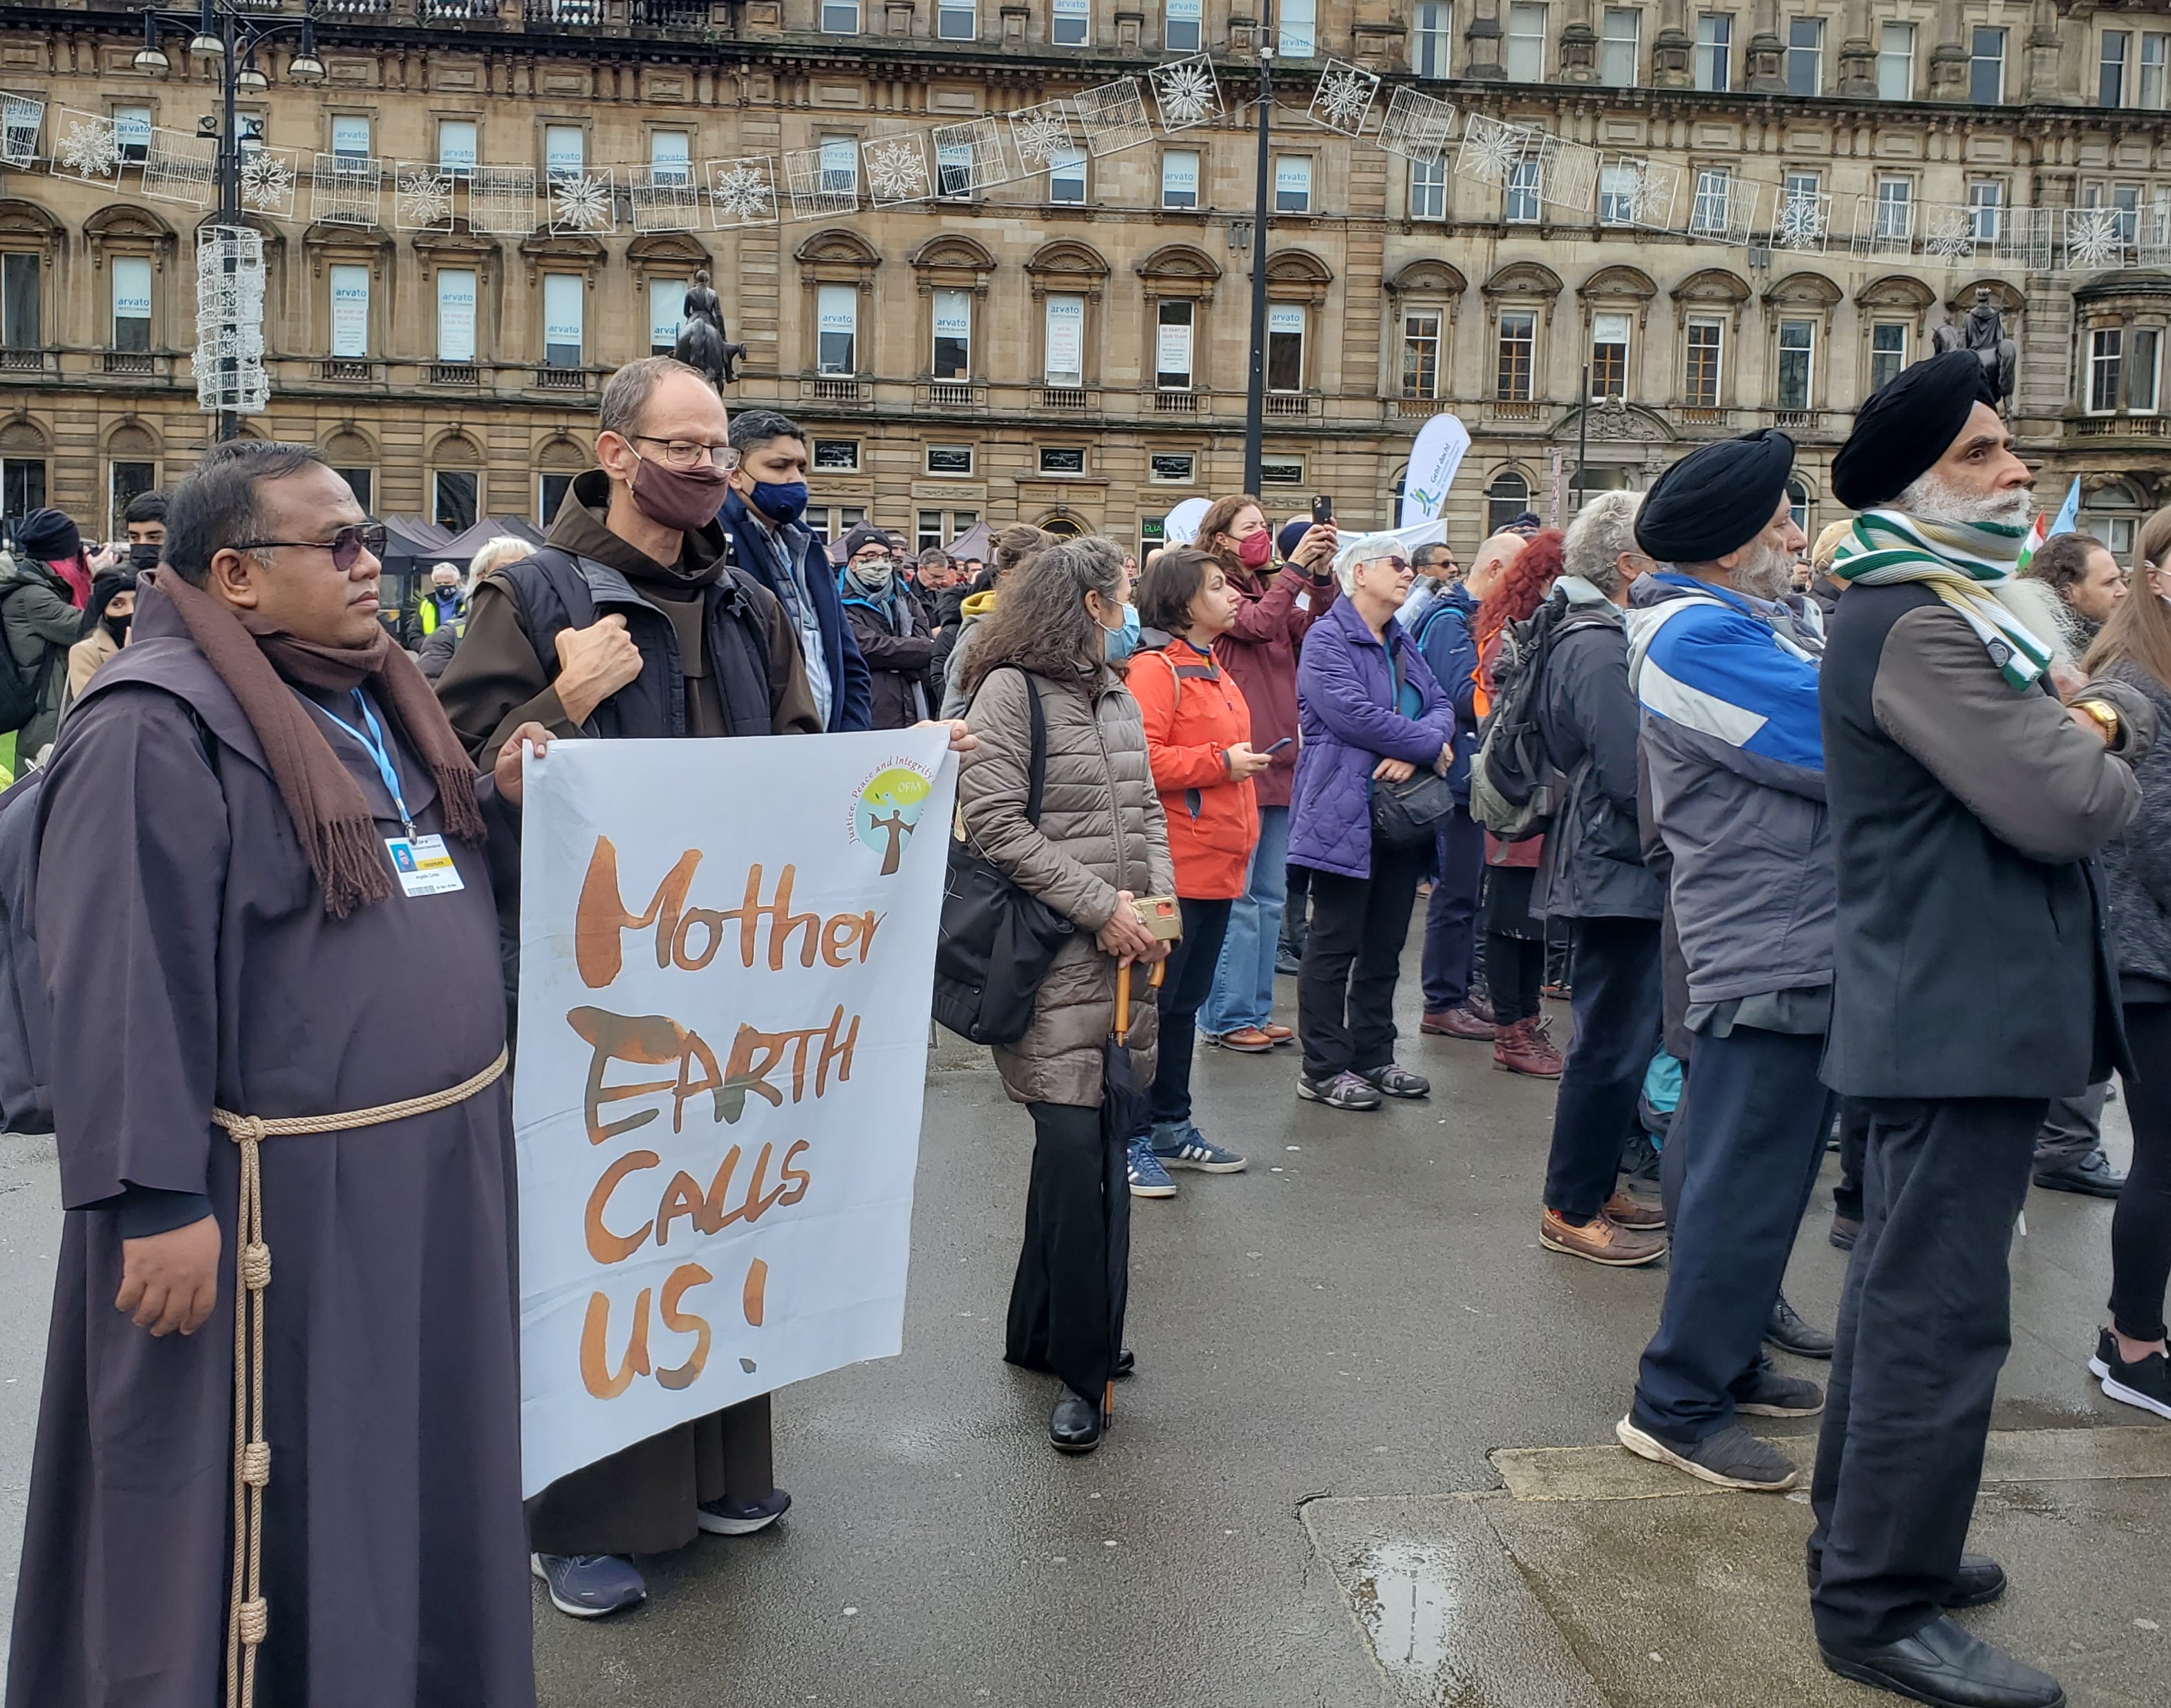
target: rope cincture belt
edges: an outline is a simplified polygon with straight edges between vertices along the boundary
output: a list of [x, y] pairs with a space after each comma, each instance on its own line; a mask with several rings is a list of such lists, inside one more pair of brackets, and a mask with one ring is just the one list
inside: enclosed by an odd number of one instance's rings
[[256, 1655], [268, 1630], [268, 1604], [260, 1590], [260, 1552], [264, 1491], [269, 1480], [271, 1449], [264, 1437], [263, 1344], [271, 1254], [264, 1238], [260, 1144], [266, 1138], [328, 1133], [384, 1124], [440, 1111], [464, 1101], [495, 1083], [507, 1070], [509, 1052], [502, 1047], [493, 1063], [448, 1090], [359, 1111], [324, 1116], [265, 1119], [213, 1108], [212, 1118], [240, 1148], [236, 1246], [233, 1566], [228, 1637], [227, 1708], [248, 1708], [253, 1704]]

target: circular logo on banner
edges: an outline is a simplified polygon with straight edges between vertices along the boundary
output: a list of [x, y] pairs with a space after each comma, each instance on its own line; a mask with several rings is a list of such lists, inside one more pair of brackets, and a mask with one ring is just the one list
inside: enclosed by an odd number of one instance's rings
[[852, 839], [881, 858], [882, 875], [893, 875], [899, 869], [905, 844], [914, 830], [931, 791], [931, 774], [910, 761], [892, 758], [864, 780], [855, 800], [851, 825]]

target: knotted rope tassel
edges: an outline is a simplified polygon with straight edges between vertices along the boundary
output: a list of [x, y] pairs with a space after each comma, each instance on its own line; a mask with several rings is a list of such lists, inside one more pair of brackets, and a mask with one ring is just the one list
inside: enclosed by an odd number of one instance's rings
[[495, 1083], [507, 1068], [508, 1053], [503, 1047], [489, 1067], [448, 1090], [361, 1111], [328, 1116], [266, 1119], [213, 1108], [212, 1119], [239, 1147], [240, 1159], [235, 1253], [233, 1558], [227, 1656], [227, 1708], [253, 1708], [257, 1653], [268, 1632], [269, 1608], [261, 1585], [262, 1512], [271, 1467], [271, 1447], [264, 1438], [264, 1342], [271, 1252], [264, 1238], [260, 1165], [260, 1142], [269, 1137], [319, 1134], [380, 1125], [439, 1111], [465, 1100]]

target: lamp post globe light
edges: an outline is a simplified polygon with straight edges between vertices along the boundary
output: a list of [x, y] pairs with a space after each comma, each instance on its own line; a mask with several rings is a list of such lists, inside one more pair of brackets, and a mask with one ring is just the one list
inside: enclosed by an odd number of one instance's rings
[[[217, 138], [217, 222], [233, 227], [240, 221], [240, 145], [235, 99], [242, 90], [253, 94], [268, 89], [271, 80], [258, 58], [261, 46], [285, 35], [298, 35], [298, 50], [288, 61], [285, 73], [292, 81], [306, 84], [323, 81], [326, 71], [316, 51], [314, 29], [318, 13], [314, 7], [298, 18], [247, 16], [220, 0], [201, 0], [196, 12], [163, 11], [147, 7], [143, 13], [143, 44], [131, 62], [137, 71], [155, 75], [169, 72], [172, 61], [161, 46], [161, 35], [187, 35], [187, 53], [216, 65], [221, 97], [219, 114], [206, 116], [203, 128]], [[223, 406], [216, 410], [216, 439], [232, 440], [239, 431], [238, 411]]]

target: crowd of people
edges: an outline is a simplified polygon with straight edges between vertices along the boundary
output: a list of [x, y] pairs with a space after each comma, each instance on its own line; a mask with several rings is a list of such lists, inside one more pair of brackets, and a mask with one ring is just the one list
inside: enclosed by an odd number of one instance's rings
[[[0, 578], [0, 624], [32, 711], [18, 723], [24, 776], [0, 802], [0, 865], [24, 848], [40, 879], [9, 949], [38, 957], [31, 1041], [125, 1034], [121, 1053], [30, 1049], [58, 1141], [67, 1216], [9, 1673], [11, 1705], [88, 1700], [94, 1679], [158, 1679], [140, 1700], [197, 1708], [226, 1677], [298, 1702], [330, 1664], [352, 1701], [532, 1703], [524, 1558], [560, 1612], [592, 1619], [645, 1598], [638, 1557], [764, 1529], [782, 1514], [767, 1395], [664, 1432], [519, 1499], [508, 1038], [523, 760], [556, 740], [775, 736], [949, 724], [959, 842], [1067, 924], [1021, 1030], [994, 1055], [1036, 1138], [1005, 1357], [1055, 1379], [1050, 1443], [1075, 1454], [1100, 1444], [1122, 1379], [1131, 1203], [1247, 1164], [1192, 1091], [1196, 1043], [1291, 1068], [1295, 1097], [1354, 1115], [1432, 1094], [1395, 1023], [1400, 968], [1423, 891], [1421, 1034], [1557, 1089], [1537, 1229], [1546, 1250], [1611, 1267], [1669, 1261], [1664, 1303], [1616, 1432], [1625, 1449], [1729, 1489], [1784, 1491], [1801, 1472], [1741, 1417], [1821, 1416], [1808, 1579], [1824, 1659], [1843, 1675], [1954, 1708], [2056, 1708], [2058, 1685], [1949, 1617], [2004, 1592], [2002, 1570], [1963, 1550], [2009, 1326], [2008, 1245], [2029, 1183], [2115, 1198], [2110, 1310], [2085, 1362], [2108, 1396], [2171, 1420], [2171, 511], [2150, 520], [2131, 572], [2082, 535], [2031, 544], [2032, 484], [1970, 354], [1907, 368], [1863, 407], [1832, 479], [1853, 517], [1809, 543], [1791, 510], [1792, 442], [1769, 429], [1692, 451], [1643, 493], [1598, 495], [1561, 532], [1523, 515], [1471, 554], [1221, 498], [1189, 541], [1149, 554], [1015, 525], [966, 562], [865, 525], [832, 546], [807, 529], [807, 436], [773, 410], [727, 415], [713, 385], [667, 356], [630, 363], [603, 389], [592, 468], [575, 478], [544, 540], [437, 569], [408, 613], [379, 611], [380, 528], [311, 446], [220, 445], [175, 491], [131, 507], [126, 568], [51, 511], [23, 520]], [[1781, 1288], [1828, 1143], [1841, 1153], [1830, 1238], [1852, 1255], [1836, 1334], [1804, 1322]], [[2099, 1122], [2116, 1073], [2135, 1133], [2130, 1175], [2104, 1160]], [[448, 1020], [416, 1044], [410, 993], [421, 980]], [[1828, 1386], [1780, 1370], [1771, 1348], [1831, 1361]], [[389, 1356], [354, 1362], [305, 1351], [360, 1335]], [[417, 852], [457, 875], [449, 889], [409, 881]], [[1573, 1013], [1564, 1047], [1544, 1016], [1549, 992]]]

